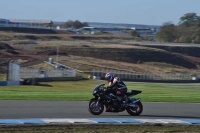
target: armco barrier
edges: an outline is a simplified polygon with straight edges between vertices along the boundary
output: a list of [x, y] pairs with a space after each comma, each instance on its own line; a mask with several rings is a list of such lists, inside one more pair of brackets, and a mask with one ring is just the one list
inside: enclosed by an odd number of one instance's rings
[[7, 81], [0, 81], [0, 86], [6, 86], [7, 85]]
[[0, 81], [0, 86], [11, 86], [18, 85], [22, 85], [22, 82], [20, 81]]
[[22, 79], [24, 80], [23, 83], [25, 85], [35, 85], [39, 82], [44, 82], [59, 81], [74, 81], [83, 80], [84, 78], [80, 76], [76, 76], [78, 77], [57, 77], [43, 78], [32, 78]]
[[73, 81], [84, 80], [84, 78], [82, 77], [56, 77], [52, 78], [37, 78], [31, 79], [33, 78], [25, 79], [23, 80], [25, 81], [0, 81], [0, 86], [5, 86], [20, 85], [34, 85], [38, 83], [36, 82], [44, 82], [59, 81]]
[[10, 85], [19, 85], [23, 84], [19, 81], [7, 81], [7, 85], [9, 86]]

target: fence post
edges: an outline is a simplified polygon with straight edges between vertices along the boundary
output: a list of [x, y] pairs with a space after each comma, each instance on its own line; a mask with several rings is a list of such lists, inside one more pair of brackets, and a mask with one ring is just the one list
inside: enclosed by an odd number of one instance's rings
[[93, 68], [90, 72], [91, 78], [92, 78], [94, 74], [94, 70]]

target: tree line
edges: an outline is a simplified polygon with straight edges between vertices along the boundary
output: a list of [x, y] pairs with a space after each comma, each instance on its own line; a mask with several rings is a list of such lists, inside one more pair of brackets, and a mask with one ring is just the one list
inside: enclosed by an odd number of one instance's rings
[[75, 21], [69, 20], [60, 26], [63, 28], [72, 28], [72, 27], [77, 29], [80, 28], [85, 27], [83, 26], [88, 26], [88, 23], [86, 22], [81, 22], [78, 20]]
[[163, 42], [168, 42], [185, 43], [200, 43], [200, 16], [196, 16], [198, 15], [195, 13], [187, 13], [180, 17], [180, 22], [176, 25], [172, 24], [174, 23], [168, 22], [164, 23], [160, 28], [160, 30], [157, 34], [156, 36], [158, 40], [158, 41]]

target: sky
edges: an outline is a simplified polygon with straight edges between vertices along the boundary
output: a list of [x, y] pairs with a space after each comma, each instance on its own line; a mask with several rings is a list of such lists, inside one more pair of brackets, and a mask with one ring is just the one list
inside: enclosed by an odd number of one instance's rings
[[24, 19], [47, 20], [58, 21], [65, 22], [69, 20], [74, 20], [72, 21], [78, 20], [82, 22], [92, 22], [115, 23], [136, 24], [155, 25], [161, 25], [166, 22], [171, 22], [175, 24], [178, 24], [180, 17], [187, 13], [191, 13], [191, 12], [195, 13], [200, 17], [200, 0], [0, 0], [0, 18], [11, 19]]

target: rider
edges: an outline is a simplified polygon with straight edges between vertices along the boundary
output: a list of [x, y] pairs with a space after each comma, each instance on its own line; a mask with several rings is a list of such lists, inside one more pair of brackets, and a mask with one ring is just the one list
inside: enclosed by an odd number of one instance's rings
[[123, 97], [126, 96], [123, 94], [127, 92], [127, 88], [123, 81], [119, 78], [120, 77], [114, 76], [115, 75], [111, 72], [107, 72], [105, 76], [105, 79], [108, 81], [109, 85], [107, 88], [107, 91], [114, 90], [116, 89], [116, 95], [118, 95], [120, 96], [121, 95], [125, 100], [127, 104], [127, 98]]

